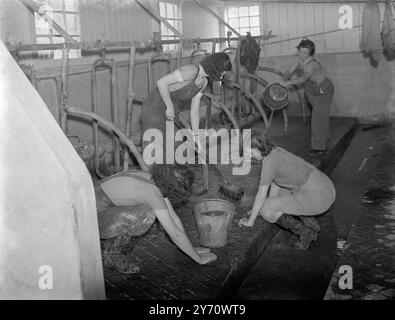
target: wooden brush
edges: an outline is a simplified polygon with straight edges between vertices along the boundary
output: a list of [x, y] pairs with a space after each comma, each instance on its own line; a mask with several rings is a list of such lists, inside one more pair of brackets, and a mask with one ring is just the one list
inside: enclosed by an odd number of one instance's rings
[[220, 182], [219, 187], [219, 192], [226, 197], [236, 201], [239, 201], [242, 197], [244, 193], [244, 188], [240, 187], [238, 187], [235, 185], [230, 181], [225, 180], [222, 173], [215, 165], [211, 165], [216, 171], [218, 173]]

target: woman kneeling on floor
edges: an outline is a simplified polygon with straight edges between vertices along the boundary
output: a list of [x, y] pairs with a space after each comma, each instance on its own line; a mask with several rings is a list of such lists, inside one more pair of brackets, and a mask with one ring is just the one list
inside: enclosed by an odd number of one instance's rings
[[254, 225], [255, 220], [259, 213], [267, 222], [276, 223], [299, 236], [300, 240], [295, 247], [302, 249], [307, 249], [312, 241], [316, 239], [320, 228], [314, 217], [327, 211], [335, 201], [336, 193], [332, 181], [321, 171], [301, 158], [271, 143], [266, 134], [260, 136], [253, 134], [251, 138], [251, 150], [245, 150], [251, 152], [251, 156], [258, 160], [262, 160], [262, 166], [261, 177], [258, 191], [256, 195], [252, 209], [249, 213], [249, 218], [243, 218], [239, 221], [239, 225], [250, 227]]

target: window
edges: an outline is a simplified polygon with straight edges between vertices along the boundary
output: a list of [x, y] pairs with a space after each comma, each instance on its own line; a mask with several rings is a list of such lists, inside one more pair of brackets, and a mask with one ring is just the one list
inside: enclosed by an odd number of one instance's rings
[[[182, 34], [182, 16], [181, 5], [174, 3], [165, 2], [159, 1], [159, 10], [160, 16], [166, 19], [169, 23], [172, 26], [178, 31]], [[179, 38], [167, 27], [161, 22], [161, 36], [162, 40], [174, 40]], [[178, 51], [178, 44], [171, 44], [169, 45], [164, 45], [163, 48], [164, 51]]]
[[[260, 35], [260, 24], [259, 5], [251, 5], [249, 6], [234, 6], [226, 8], [225, 13], [225, 18], [226, 22], [242, 35], [245, 36], [247, 32], [250, 32], [252, 36]], [[228, 31], [228, 28], [225, 29]]]
[[[80, 41], [80, 25], [78, 7], [78, 0], [45, 0], [46, 3], [40, 7], [40, 12], [44, 12], [78, 42]], [[42, 18], [36, 12], [35, 15], [36, 42], [40, 44], [57, 43], [64, 43], [65, 39], [57, 32]], [[56, 59], [62, 59], [62, 50], [52, 50], [50, 51], [40, 51], [39, 53], [40, 57], [48, 57]], [[69, 57], [72, 58], [76, 58], [80, 57], [80, 50], [76, 50], [70, 50]]]

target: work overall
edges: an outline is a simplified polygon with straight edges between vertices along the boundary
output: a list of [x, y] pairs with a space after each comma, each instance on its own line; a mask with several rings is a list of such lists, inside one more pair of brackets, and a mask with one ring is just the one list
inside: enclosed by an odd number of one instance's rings
[[[146, 130], [154, 128], [160, 130], [163, 136], [164, 161], [166, 158], [165, 148], [166, 144], [166, 106], [159, 92], [158, 88], [157, 88], [147, 96], [142, 107], [141, 116], [141, 137], [143, 137]], [[169, 93], [174, 105], [175, 117], [175, 130], [183, 128], [182, 124], [178, 120], [178, 116], [179, 112], [184, 110], [186, 105], [190, 105], [190, 100], [201, 91], [204, 87], [196, 85], [195, 81], [199, 74], [199, 66], [196, 65], [196, 74], [192, 82], [177, 90]], [[146, 142], [142, 141], [143, 150], [151, 141]], [[169, 137], [169, 139], [174, 139], [174, 137]]]
[[[311, 123], [311, 149], [316, 150], [325, 150], [327, 141], [330, 137], [330, 129], [329, 122], [331, 105], [334, 94], [334, 87], [332, 81], [326, 77], [320, 82], [318, 82], [307, 80], [305, 84], [305, 90], [307, 98], [312, 106]], [[308, 64], [313, 61], [318, 61], [314, 59], [306, 63]]]

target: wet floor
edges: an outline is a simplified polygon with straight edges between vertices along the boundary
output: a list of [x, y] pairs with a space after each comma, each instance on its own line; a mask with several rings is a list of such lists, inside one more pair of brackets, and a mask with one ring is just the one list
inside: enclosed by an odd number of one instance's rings
[[378, 127], [371, 130], [364, 130], [362, 125], [358, 130], [342, 158], [330, 175], [336, 187], [337, 197], [333, 207], [325, 214], [318, 218], [321, 228], [318, 240], [310, 246], [309, 250], [305, 251], [293, 249], [291, 245], [293, 239], [288, 231], [281, 232], [272, 242], [269, 249], [265, 251], [252, 271], [240, 288], [236, 298], [251, 299], [323, 299], [340, 256], [345, 248], [347, 236], [358, 214], [362, 201], [368, 199], [374, 203], [378, 204], [389, 197], [393, 199], [395, 190], [388, 189], [384, 190], [374, 189], [367, 191], [368, 183], [375, 175], [379, 161], [385, 151], [384, 146], [388, 138], [388, 127]]
[[[243, 187], [248, 197], [240, 201], [237, 206], [228, 235], [228, 243], [225, 247], [211, 249], [219, 257], [214, 263], [207, 265], [198, 265], [175, 246], [161, 228], [152, 228], [142, 237], [133, 250], [134, 255], [139, 264], [139, 273], [125, 275], [108, 268], [104, 269], [107, 299], [207, 299], [230, 298], [234, 296], [241, 284], [257, 261], [260, 254], [266, 250], [271, 240], [280, 231], [277, 226], [260, 220], [251, 228], [239, 228], [238, 222], [250, 208], [259, 183], [260, 171], [260, 164], [253, 165], [249, 174], [235, 177], [229, 179], [238, 187]], [[300, 118], [290, 119], [290, 124], [288, 135], [284, 137], [282, 118], [273, 118], [271, 133], [276, 144], [308, 160], [316, 160], [316, 165], [324, 168], [328, 166], [328, 162], [332, 163], [335, 156], [343, 153], [355, 131], [355, 119], [331, 118], [332, 140], [329, 146], [329, 152], [321, 158], [312, 159], [308, 155], [310, 144], [310, 134], [309, 126], [303, 124]], [[185, 206], [176, 210], [193, 245], [199, 245], [198, 234], [192, 208], [200, 198], [191, 198]], [[209, 171], [209, 192], [201, 197], [207, 198], [218, 197], [218, 174]], [[225, 178], [232, 177], [231, 165], [220, 165], [220, 169]], [[195, 168], [200, 171], [194, 182], [199, 186], [203, 185], [202, 180], [201, 168]], [[321, 271], [318, 270], [316, 279], [320, 280]], [[260, 123], [255, 123], [258, 128], [264, 128]], [[322, 166], [325, 159], [326, 165]], [[337, 239], [333, 238], [333, 244]], [[328, 233], [331, 237], [335, 235]]]

